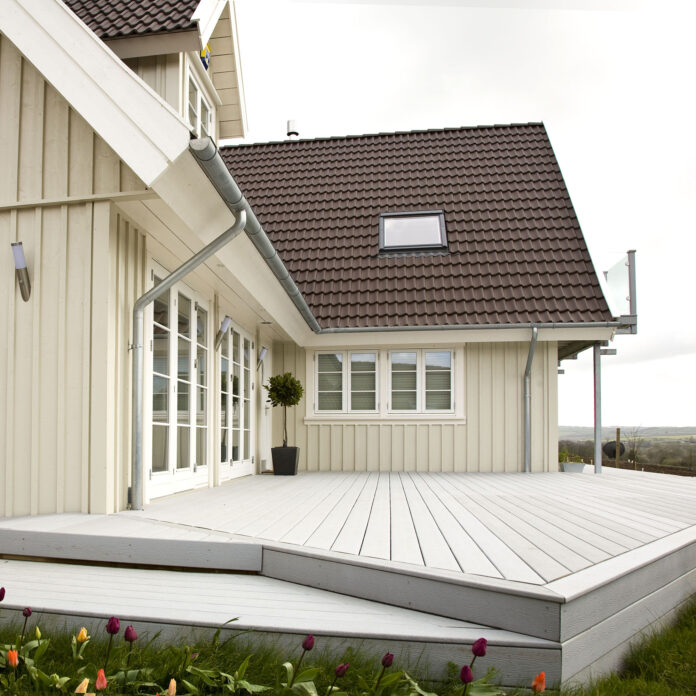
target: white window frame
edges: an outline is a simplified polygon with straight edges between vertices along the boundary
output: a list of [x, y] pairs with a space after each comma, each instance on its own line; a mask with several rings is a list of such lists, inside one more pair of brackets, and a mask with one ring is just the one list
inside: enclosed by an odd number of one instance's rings
[[[396, 348], [388, 350], [388, 357], [386, 369], [387, 373], [387, 413], [398, 415], [411, 415], [424, 416], [446, 414], [454, 414], [456, 409], [456, 377], [455, 373], [456, 359], [456, 353], [453, 349], [445, 347], [429, 347], [427, 348]], [[449, 409], [426, 409], [426, 364], [425, 357], [426, 353], [450, 353], [450, 395], [451, 403]], [[392, 408], [392, 356], [396, 353], [416, 353], [416, 409], [410, 410], [399, 410]]]
[[[322, 416], [336, 414], [348, 414], [355, 415], [368, 414], [373, 416], [380, 412], [380, 351], [376, 349], [356, 349], [354, 350], [322, 350], [314, 352], [314, 364], [313, 368], [314, 384], [313, 410], [315, 414]], [[367, 352], [375, 355], [375, 409], [371, 410], [363, 409], [351, 409], [352, 373], [351, 367], [351, 354], [366, 354]], [[319, 355], [336, 355], [342, 355], [342, 407], [338, 410], [319, 410]]]
[[[184, 114], [191, 131], [199, 137], [207, 135], [215, 139], [215, 108], [214, 101], [209, 93], [209, 87], [205, 85], [197, 67], [193, 69], [191, 59], [189, 59], [185, 73], [185, 83]], [[189, 113], [190, 85], [192, 81], [197, 91], [195, 107], [196, 123], [191, 123]], [[202, 132], [201, 121], [202, 104], [204, 104], [208, 110], [209, 120], [208, 127], [205, 133]]]
[[[385, 253], [398, 252], [396, 253], [427, 251], [447, 251], [448, 245], [444, 212], [441, 210], [431, 210], [429, 211], [419, 211], [401, 212], [381, 213], [379, 217], [379, 248], [381, 253]], [[388, 220], [393, 219], [416, 219], [420, 217], [436, 218], [438, 222], [439, 232], [440, 237], [439, 242], [425, 242], [417, 244], [386, 244], [386, 238], [385, 227]]]

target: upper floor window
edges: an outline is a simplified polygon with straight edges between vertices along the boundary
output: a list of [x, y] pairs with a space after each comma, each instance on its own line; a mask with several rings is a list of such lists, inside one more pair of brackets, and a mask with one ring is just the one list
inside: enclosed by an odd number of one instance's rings
[[188, 85], [188, 120], [193, 132], [199, 137], [203, 137], [211, 135], [211, 121], [212, 111], [209, 104], [193, 74], [189, 72]]
[[407, 251], [412, 250], [447, 249], [447, 241], [444, 215], [443, 211], [424, 211], [422, 212], [387, 213], [381, 214], [379, 220], [379, 237], [380, 251]]

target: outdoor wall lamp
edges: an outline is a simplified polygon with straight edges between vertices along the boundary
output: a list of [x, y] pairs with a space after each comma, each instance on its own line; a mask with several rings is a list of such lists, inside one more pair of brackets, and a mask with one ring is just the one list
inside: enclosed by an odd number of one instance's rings
[[215, 350], [218, 350], [226, 333], [229, 328], [231, 322], [231, 318], [229, 316], [225, 316], [222, 322], [219, 330], [216, 336], [215, 343]]
[[262, 346], [258, 356], [257, 369], [257, 371], [263, 362], [268, 350], [266, 347]]
[[31, 285], [27, 268], [22, 242], [12, 242], [11, 244], [13, 253], [17, 280], [19, 284], [20, 291], [22, 298], [25, 302], [30, 299], [31, 291]]

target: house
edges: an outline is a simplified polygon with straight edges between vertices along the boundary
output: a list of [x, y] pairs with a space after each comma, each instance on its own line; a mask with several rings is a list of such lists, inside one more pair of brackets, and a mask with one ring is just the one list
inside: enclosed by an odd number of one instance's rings
[[[269, 468], [271, 443], [279, 444], [280, 421], [267, 405], [261, 385], [270, 374], [292, 370], [305, 383], [307, 397], [292, 413], [290, 441], [301, 446], [301, 470], [553, 471], [557, 468], [557, 371], [559, 359], [610, 339], [622, 325], [606, 304], [548, 138], [541, 123], [233, 146], [217, 151], [214, 141], [246, 134], [244, 97], [233, 0], [149, 0], [143, 3], [65, 0], [6, 0], [0, 20], [0, 237], [5, 247], [0, 316], [8, 337], [0, 343], [0, 448], [0, 516], [63, 512], [109, 513], [172, 493], [220, 483]], [[25, 302], [16, 282], [10, 244], [21, 241], [32, 291]], [[193, 258], [190, 273], [169, 275]]]

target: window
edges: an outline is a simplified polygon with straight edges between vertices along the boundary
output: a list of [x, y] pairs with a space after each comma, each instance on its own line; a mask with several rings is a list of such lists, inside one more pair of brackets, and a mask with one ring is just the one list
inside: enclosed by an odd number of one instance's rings
[[212, 113], [211, 108], [207, 100], [203, 95], [200, 86], [194, 77], [193, 73], [189, 73], [188, 86], [188, 120], [193, 132], [200, 137], [211, 135], [211, 119]]
[[381, 251], [438, 250], [447, 249], [447, 242], [444, 215], [443, 211], [426, 211], [422, 212], [384, 213], [379, 216], [379, 242]]
[[317, 412], [375, 412], [377, 408], [377, 354], [373, 352], [364, 352], [343, 352], [319, 353], [315, 356], [316, 368], [316, 395], [315, 404]]
[[[321, 351], [314, 354], [315, 391], [313, 412], [317, 415], [347, 414], [360, 415], [381, 414], [384, 418], [390, 415], [413, 416], [442, 413], [455, 415], [454, 390], [454, 351], [450, 349], [400, 349], [382, 352], [382, 360], [379, 351]], [[380, 384], [384, 385], [385, 398], [380, 402]]]
[[390, 400], [389, 411], [394, 412], [415, 413], [448, 412], [453, 411], [452, 384], [452, 352], [448, 350], [414, 350], [410, 351], [395, 351], [390, 354]]

